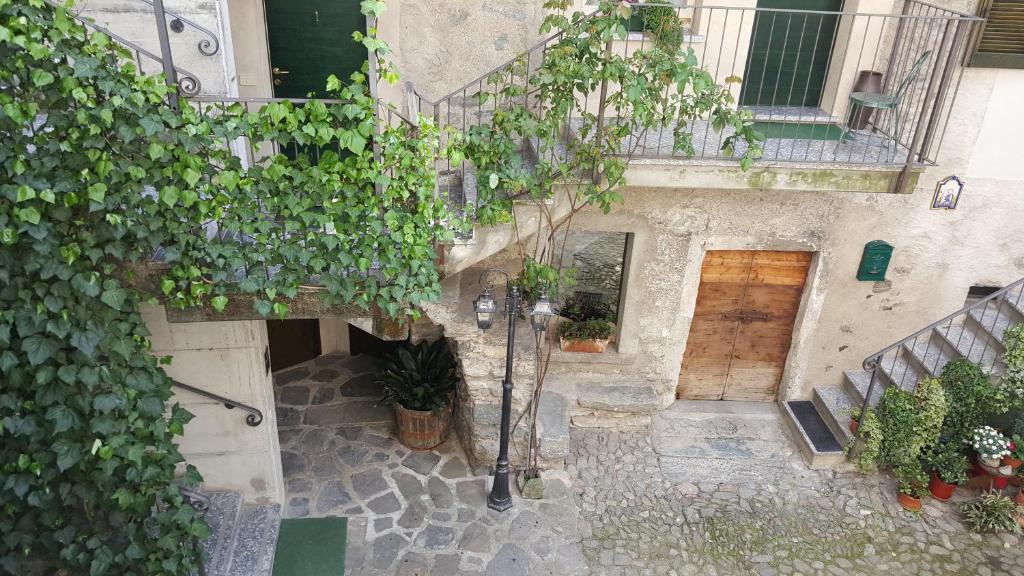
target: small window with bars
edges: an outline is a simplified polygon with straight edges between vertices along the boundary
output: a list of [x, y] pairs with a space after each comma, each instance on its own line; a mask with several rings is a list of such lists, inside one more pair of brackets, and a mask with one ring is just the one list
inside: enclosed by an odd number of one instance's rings
[[1024, 0], [983, 0], [978, 14], [986, 19], [970, 63], [971, 66], [996, 68], [1024, 68]]

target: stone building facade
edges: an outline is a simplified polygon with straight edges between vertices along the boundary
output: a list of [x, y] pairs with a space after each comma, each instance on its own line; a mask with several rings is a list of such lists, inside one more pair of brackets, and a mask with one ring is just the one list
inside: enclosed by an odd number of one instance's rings
[[[567, 354], [544, 344], [540, 353], [550, 359], [540, 403], [540, 455], [546, 467], [559, 467], [568, 449], [569, 426], [636, 428], [677, 399], [681, 365], [689, 345], [708, 251], [757, 251], [807, 254], [808, 260], [775, 395], [764, 403], [766, 411], [781, 401], [807, 398], [815, 386], [839, 385], [844, 369], [858, 366], [868, 354], [961, 307], [971, 286], [1002, 286], [1024, 276], [1024, 251], [1018, 238], [1024, 230], [1024, 164], [1018, 160], [1017, 129], [1022, 126], [1015, 96], [1024, 90], [1024, 71], [966, 67], [935, 165], [915, 171], [906, 193], [891, 194], [892, 167], [763, 162], [744, 173], [732, 162], [653, 159], [634, 163], [628, 170], [623, 204], [606, 215], [594, 210], [577, 215], [572, 228], [584, 234], [614, 233], [623, 241], [615, 343], [605, 354]], [[204, 351], [201, 366], [184, 360], [171, 366], [176, 376], [224, 395], [238, 394], [265, 414], [265, 428], [247, 428], [242, 418], [211, 417], [195, 443], [187, 436], [183, 452], [197, 463], [210, 485], [240, 490], [252, 499], [279, 500], [283, 497], [272, 393], [263, 356], [269, 341], [257, 322], [167, 324], [157, 310], [150, 318], [161, 351], [184, 357]], [[391, 0], [378, 28], [394, 50], [391, 60], [418, 92], [436, 99], [537, 43], [544, 2], [511, 0]], [[470, 455], [479, 463], [491, 462], [496, 451], [505, 350], [504, 329], [478, 330], [471, 310], [480, 271], [493, 266], [517, 272], [512, 230], [501, 226], [476, 230], [473, 243], [446, 247], [444, 291], [440, 301], [425, 306], [426, 320], [411, 326], [413, 339], [443, 335], [455, 345], [465, 375], [459, 398], [460, 433]], [[222, 43], [214, 56], [201, 55], [189, 28], [172, 38], [176, 63], [202, 76], [204, 94], [261, 98], [275, 95], [262, 0], [167, 0], [167, 6], [215, 32]], [[92, 0], [81, 3], [85, 14], [157, 52], [149, 8], [136, 0]], [[518, 417], [532, 397], [537, 368], [537, 343], [526, 321], [520, 322], [515, 358], [514, 417]], [[858, 282], [856, 275], [865, 243], [883, 239], [895, 248], [885, 281]], [[936, 183], [955, 174], [966, 184], [956, 210], [930, 210]], [[371, 328], [370, 318], [322, 319], [325, 349], [345, 351], [347, 324]], [[846, 12], [898, 14], [896, 0], [846, 2]], [[844, 61], [825, 88], [849, 91], [858, 62]], [[404, 86], [382, 87], [381, 96], [407, 109]], [[522, 422], [515, 431], [514, 461], [521, 462], [527, 426]], [[244, 445], [247, 471], [243, 482], [232, 479], [232, 469]], [[973, 1], [953, 0], [938, 3], [970, 14], [977, 10]], [[831, 96], [837, 118], [845, 114], [845, 93]], [[515, 209], [526, 224], [537, 217], [525, 205]], [[208, 337], [225, 329], [237, 345], [223, 346], [221, 337]], [[754, 7], [756, 1], [736, 0], [737, 7]]]

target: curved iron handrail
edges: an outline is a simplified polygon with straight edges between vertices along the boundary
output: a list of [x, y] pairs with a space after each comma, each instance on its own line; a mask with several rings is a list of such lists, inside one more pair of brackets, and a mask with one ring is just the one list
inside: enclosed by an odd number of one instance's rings
[[220, 402], [228, 409], [238, 408], [248, 413], [245, 418], [246, 424], [252, 427], [260, 426], [264, 418], [263, 414], [259, 409], [195, 387], [185, 384], [176, 380], [172, 380], [173, 386], [204, 397]]
[[[181, 33], [186, 25], [210, 37], [199, 41], [197, 49], [202, 54], [206, 56], [213, 56], [219, 51], [220, 45], [219, 39], [213, 31], [182, 15], [165, 9], [166, 16], [170, 30], [176, 33]], [[153, 0], [139, 0], [150, 6], [153, 7]]]
[[[131, 51], [135, 52], [136, 56], [144, 56], [157, 63], [163, 63], [161, 57], [132, 42], [85, 17], [76, 12], [68, 10], [68, 14], [81, 24], [97, 32], [104, 34]], [[174, 69], [178, 75], [177, 84], [179, 89], [183, 95], [191, 96], [198, 95], [201, 90], [201, 83], [197, 75], [176, 65]], [[64, 8], [64, 6], [55, 0], [43, 0], [55, 8]]]
[[909, 343], [954, 319], [959, 316], [965, 315], [978, 308], [987, 308], [989, 303], [1002, 297], [1017, 288], [1021, 287], [1021, 292], [1018, 296], [1017, 302], [1019, 305], [1020, 295], [1024, 293], [1024, 278], [1021, 278], [992, 293], [972, 304], [964, 307], [938, 320], [902, 339], [866, 357], [862, 362], [862, 367], [865, 371], [870, 372], [871, 376], [861, 404], [860, 413], [857, 419], [858, 423], [864, 418], [870, 405], [872, 397], [878, 381], [878, 370], [885, 355]]

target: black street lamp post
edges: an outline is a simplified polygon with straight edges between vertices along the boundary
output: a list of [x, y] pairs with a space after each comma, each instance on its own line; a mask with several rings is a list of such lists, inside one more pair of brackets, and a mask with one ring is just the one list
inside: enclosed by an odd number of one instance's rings
[[[520, 287], [512, 281], [508, 273], [501, 269], [488, 269], [481, 274], [481, 284], [489, 273], [501, 273], [506, 279], [506, 295], [505, 310], [508, 316], [508, 329], [505, 372], [503, 382], [499, 447], [492, 487], [487, 502], [489, 508], [501, 512], [508, 510], [513, 506], [509, 485], [509, 470], [508, 447], [510, 434], [513, 380], [512, 376], [517, 318], [520, 306], [521, 292]], [[497, 311], [497, 306], [488, 284], [484, 285], [484, 290], [474, 302], [474, 309], [479, 329], [484, 330], [490, 329]], [[546, 330], [548, 322], [553, 314], [553, 310], [545, 292], [541, 292], [530, 313], [532, 327], [538, 332]]]

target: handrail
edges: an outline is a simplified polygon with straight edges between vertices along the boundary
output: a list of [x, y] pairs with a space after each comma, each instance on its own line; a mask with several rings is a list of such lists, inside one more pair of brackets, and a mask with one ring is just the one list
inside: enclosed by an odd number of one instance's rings
[[172, 379], [172, 386], [182, 389], [187, 391], [221, 403], [228, 409], [238, 408], [248, 413], [245, 418], [246, 424], [252, 427], [260, 426], [264, 418], [263, 414], [259, 409], [213, 393], [194, 387]]
[[891, 351], [898, 348], [907, 342], [913, 340], [922, 335], [958, 316], [966, 314], [979, 307], [985, 305], [992, 300], [997, 298], [1017, 287], [1024, 285], [1024, 278], [1022, 278], [979, 300], [973, 304], [964, 307], [952, 313], [916, 332], [870, 355], [863, 360], [862, 367], [866, 370], [872, 370], [877, 364], [870, 364], [870, 362], [875, 361], [882, 356]]
[[[295, 104], [304, 104], [314, 102], [320, 102], [328, 105], [335, 104], [343, 104], [347, 102], [339, 99], [319, 98], [268, 97], [244, 97], [209, 95], [189, 96], [187, 101], [203, 104], [266, 104], [288, 102]], [[400, 112], [396, 106], [380, 98], [376, 98], [378, 109], [386, 110], [389, 114], [395, 116], [413, 128], [418, 125]]]
[[[107, 36], [128, 49], [135, 52], [137, 61], [139, 55], [144, 56], [157, 63], [164, 62], [161, 57], [132, 42], [85, 17], [75, 12], [68, 10], [70, 16], [83, 25]], [[177, 74], [177, 85], [183, 94], [190, 96], [197, 95], [201, 89], [201, 82], [195, 74], [174, 64], [174, 69]], [[43, 0], [54, 8], [64, 9], [64, 5], [56, 0]]]
[[[934, 330], [960, 316], [964, 316], [980, 308], [987, 310], [988, 304], [998, 299], [1010, 300], [1003, 297], [1014, 290], [1020, 288], [1014, 305], [1020, 305], [1022, 296], [1024, 296], [1024, 278], [1021, 278], [973, 303], [945, 316], [938, 320], [900, 340], [870, 355], [863, 360], [862, 365], [863, 369], [871, 374], [860, 409], [860, 413], [857, 419], [858, 423], [865, 417], [878, 381], [878, 371], [886, 354], [897, 351], [893, 361], [894, 367], [899, 354], [898, 350], [909, 343], [916, 342], [918, 338]], [[988, 347], [988, 342], [982, 351], [979, 361], [983, 363]], [[906, 370], [898, 385], [902, 385], [903, 379], [906, 375]], [[979, 322], [983, 322], [985, 313], [983, 312]], [[973, 339], [969, 348], [973, 349], [974, 344]], [[926, 359], [928, 350], [926, 347], [925, 354]], [[982, 330], [990, 330], [983, 326]]]
[[[187, 24], [192, 28], [197, 30], [209, 36], [209, 39], [203, 39], [199, 41], [197, 49], [202, 54], [206, 56], [214, 56], [219, 50], [220, 46], [220, 42], [217, 36], [213, 31], [182, 15], [169, 10], [165, 9], [166, 16], [169, 20], [169, 29], [176, 33], [181, 33], [184, 28], [183, 24]], [[153, 0], [139, 0], [152, 7], [153, 7]]]

